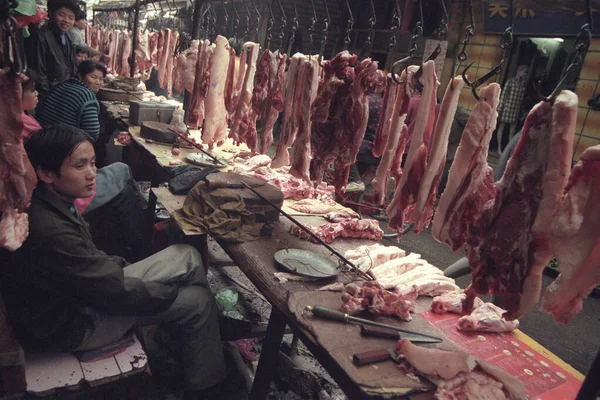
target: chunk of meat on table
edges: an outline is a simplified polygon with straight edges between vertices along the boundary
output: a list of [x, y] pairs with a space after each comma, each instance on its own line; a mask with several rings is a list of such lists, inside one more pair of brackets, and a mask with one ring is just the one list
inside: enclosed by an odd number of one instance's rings
[[[462, 311], [462, 303], [466, 298], [466, 294], [462, 290], [460, 291], [449, 292], [436, 296], [432, 299], [431, 310], [435, 313], [441, 314], [446, 313], [453, 313], [460, 314]], [[483, 304], [483, 301], [479, 298], [475, 298], [474, 303], [474, 307], [476, 308]]]
[[421, 259], [421, 254], [415, 253], [411, 253], [411, 254], [393, 259], [373, 268], [370, 272], [373, 277], [378, 280], [387, 280], [394, 278], [419, 266], [428, 264], [427, 260]]
[[[365, 219], [361, 220], [347, 220], [337, 223], [327, 223], [317, 227], [307, 226], [315, 235], [328, 244], [333, 242], [334, 239], [339, 237], [344, 238], [354, 238], [369, 239], [378, 241], [382, 240], [383, 232], [379, 226], [378, 221], [370, 219]], [[318, 242], [297, 226], [293, 224], [290, 229], [290, 233], [301, 238], [310, 240], [316, 243]]]
[[405, 321], [409, 321], [412, 319], [409, 313], [414, 312], [415, 301], [417, 297], [416, 290], [406, 293], [400, 294], [385, 290], [377, 282], [367, 281], [362, 286], [358, 292], [346, 290], [342, 297], [342, 310], [351, 313], [356, 313], [365, 310], [377, 315], [388, 315], [395, 316]]
[[21, 80], [25, 77], [14, 77], [6, 70], [0, 70], [0, 107], [2, 111], [0, 115], [0, 123], [2, 127], [0, 134], [0, 212], [2, 216], [0, 220], [0, 247], [13, 251], [20, 247], [28, 235], [28, 217], [25, 211], [29, 206], [33, 190], [37, 181], [36, 174], [23, 147], [22, 130], [23, 125], [21, 104], [22, 100]]
[[503, 370], [482, 360], [461, 351], [450, 351], [433, 348], [427, 348], [418, 346], [403, 338], [397, 343], [396, 353], [401, 356], [417, 371], [435, 384], [439, 388], [433, 396], [440, 400], [470, 399], [511, 400], [527, 400], [524, 383]]
[[365, 256], [372, 251], [378, 248], [385, 247], [379, 243], [375, 243], [373, 244], [362, 245], [353, 249], [349, 249], [344, 253], [344, 257], [350, 260], [357, 259]]
[[316, 290], [323, 291], [329, 291], [342, 292], [344, 289], [344, 283], [342, 282], [335, 282], [321, 287]]
[[363, 271], [367, 271], [375, 269], [391, 260], [403, 257], [407, 254], [405, 251], [395, 246], [385, 246], [366, 251], [364, 255], [355, 259], [353, 263]]
[[410, 284], [414, 281], [422, 277], [431, 277], [436, 275], [443, 276], [443, 271], [436, 267], [427, 263], [423, 265], [419, 265], [412, 269], [402, 274], [387, 278], [379, 279], [378, 280], [384, 287], [388, 288], [392, 288], [397, 285], [404, 284]]
[[[577, 106], [576, 95], [571, 92], [564, 91], [559, 94], [553, 106], [545, 102], [540, 103], [534, 107], [527, 117], [521, 138], [500, 182], [494, 203], [485, 209], [470, 227], [467, 252], [473, 274], [473, 282], [466, 292], [465, 312], [469, 313], [473, 308], [469, 300], [476, 293], [483, 294], [490, 293], [503, 296], [502, 307], [508, 311], [504, 316], [508, 321], [519, 318], [527, 313], [539, 300], [541, 288], [541, 276], [552, 255], [549, 246], [549, 232], [544, 232], [545, 220], [553, 218], [561, 199], [557, 193], [563, 193], [569, 166], [564, 152], [571, 154]], [[557, 154], [560, 160], [550, 161]], [[557, 119], [552, 115], [557, 111]]]
[[419, 296], [426, 296], [433, 297], [441, 295], [445, 293], [452, 292], [460, 291], [461, 289], [455, 284], [453, 279], [443, 276], [439, 276], [428, 276], [422, 277], [411, 282], [412, 285], [416, 286]]
[[358, 214], [352, 210], [350, 211], [332, 211], [326, 214], [324, 218], [330, 222], [340, 222], [345, 219], [348, 219], [359, 218]]
[[497, 108], [500, 96], [500, 85], [493, 83], [481, 89], [480, 99], [474, 108], [464, 130], [451, 167], [445, 189], [439, 200], [433, 220], [432, 229], [432, 235], [437, 241], [448, 244], [455, 252], [466, 243], [468, 227], [478, 215], [486, 203], [495, 197], [495, 184], [492, 170], [487, 163], [487, 158], [490, 141], [496, 126], [497, 116]]
[[573, 170], [567, 187], [564, 201], [551, 225], [550, 246], [552, 251], [557, 257], [560, 273], [557, 279], [546, 289], [542, 304], [542, 309], [553, 316], [556, 321], [566, 324], [572, 317], [580, 312], [583, 306], [583, 301], [596, 285], [600, 283], [600, 146], [596, 145], [585, 150]]
[[457, 328], [462, 331], [494, 332], [493, 333], [511, 332], [519, 327], [519, 320], [507, 321], [501, 315], [506, 311], [496, 306], [492, 303], [483, 303], [474, 309], [472, 313], [469, 315], [462, 316], [457, 323]]
[[331, 204], [331, 201], [325, 201], [318, 199], [305, 199], [296, 202], [289, 207], [301, 213], [312, 214], [325, 214], [329, 212], [335, 204]]
[[401, 239], [404, 221], [418, 223], [421, 215], [416, 205], [419, 189], [426, 169], [428, 156], [431, 150], [431, 138], [435, 121], [436, 91], [438, 83], [435, 73], [435, 65], [433, 61], [429, 61], [424, 64], [422, 77], [423, 87], [422, 98], [420, 102], [410, 147], [406, 160], [404, 171], [398, 184], [392, 201], [387, 208], [390, 229], [396, 230]]

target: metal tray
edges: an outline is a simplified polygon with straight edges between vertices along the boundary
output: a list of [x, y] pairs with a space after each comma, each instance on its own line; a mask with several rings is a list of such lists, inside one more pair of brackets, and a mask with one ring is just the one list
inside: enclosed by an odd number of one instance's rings
[[340, 272], [337, 270], [338, 264], [334, 261], [322, 254], [311, 251], [300, 249], [284, 249], [276, 252], [274, 257], [278, 264], [288, 271], [304, 276], [315, 278], [325, 278], [337, 275]]

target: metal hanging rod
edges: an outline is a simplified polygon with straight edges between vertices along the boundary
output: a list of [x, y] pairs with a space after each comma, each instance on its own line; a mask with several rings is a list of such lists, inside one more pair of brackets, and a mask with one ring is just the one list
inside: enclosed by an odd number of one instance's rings
[[297, 6], [297, 1], [293, 0], [293, 4], [294, 14], [291, 31], [291, 35], [289, 41], [287, 51], [288, 56], [292, 56], [291, 52], [295, 39], [295, 34], [299, 27], [299, 22]]
[[323, 58], [327, 40], [327, 37], [329, 32], [331, 19], [330, 16], [327, 3], [327, 0], [323, 0], [324, 5], [326, 13], [326, 16], [324, 20], [323, 37], [322, 41], [321, 42], [319, 54], [318, 58], [318, 62], [320, 65]]

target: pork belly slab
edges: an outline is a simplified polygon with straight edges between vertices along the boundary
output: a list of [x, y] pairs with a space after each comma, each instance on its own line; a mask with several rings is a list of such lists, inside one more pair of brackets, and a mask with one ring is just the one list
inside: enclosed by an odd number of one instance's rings
[[600, 145], [596, 145], [585, 150], [571, 174], [567, 188], [564, 201], [551, 225], [550, 247], [558, 260], [560, 275], [546, 290], [542, 304], [542, 309], [553, 316], [556, 321], [566, 323], [575, 315], [581, 311], [583, 305], [582, 301], [600, 281]]

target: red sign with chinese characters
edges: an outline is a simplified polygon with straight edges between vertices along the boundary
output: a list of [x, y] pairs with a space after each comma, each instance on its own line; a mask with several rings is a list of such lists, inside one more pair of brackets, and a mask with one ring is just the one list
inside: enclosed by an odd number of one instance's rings
[[461, 332], [456, 327], [459, 316], [455, 314], [436, 314], [429, 311], [419, 314], [426, 320], [433, 325], [449, 340], [466, 352], [491, 363], [501, 368], [521, 380], [525, 385], [527, 394], [531, 400], [562, 400], [575, 398], [582, 384], [578, 379], [520, 340], [512, 333], [501, 334], [493, 333]]

